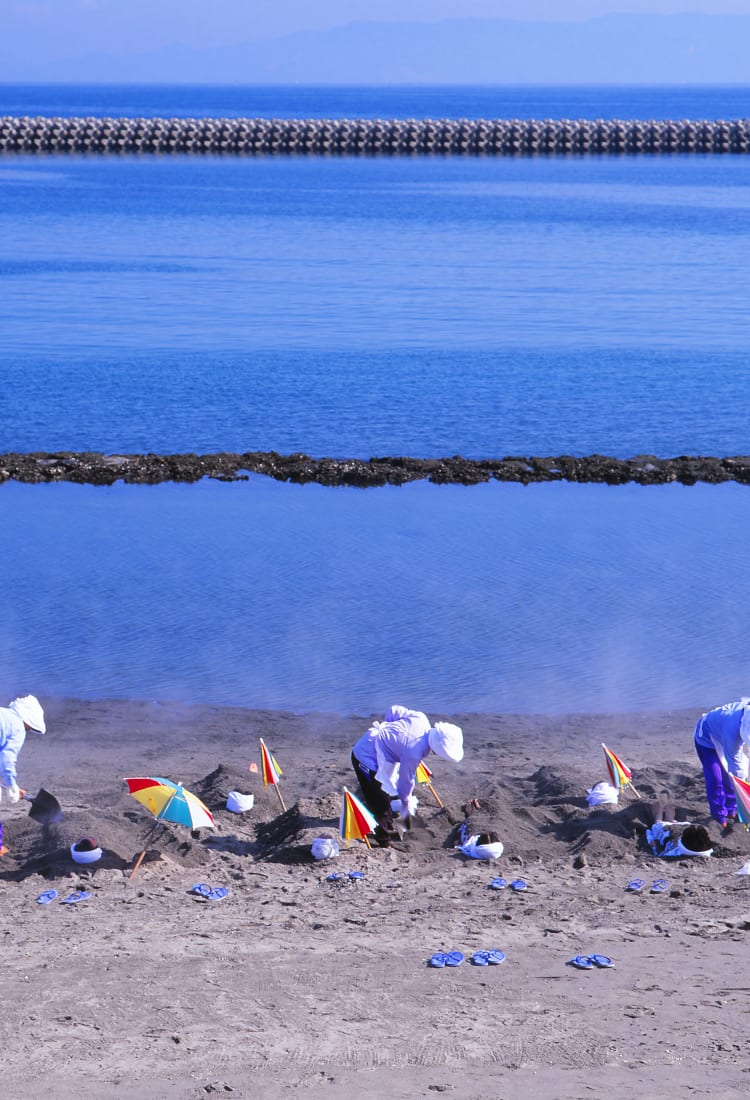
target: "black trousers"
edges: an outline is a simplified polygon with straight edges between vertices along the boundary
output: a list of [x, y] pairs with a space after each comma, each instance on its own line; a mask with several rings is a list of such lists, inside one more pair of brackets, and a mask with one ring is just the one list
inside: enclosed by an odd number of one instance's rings
[[363, 794], [365, 803], [376, 819], [378, 826], [375, 832], [376, 841], [380, 844], [387, 843], [390, 834], [393, 830], [393, 815], [391, 807], [391, 799], [377, 779], [375, 771], [365, 768], [352, 752], [352, 764]]

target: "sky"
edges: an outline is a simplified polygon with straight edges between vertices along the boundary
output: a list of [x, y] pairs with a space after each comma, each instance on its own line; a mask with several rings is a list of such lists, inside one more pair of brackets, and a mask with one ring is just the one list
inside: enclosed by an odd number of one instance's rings
[[37, 57], [84, 53], [89, 50], [117, 49], [125, 51], [153, 48], [176, 42], [197, 46], [218, 46], [282, 36], [296, 31], [326, 29], [353, 21], [432, 22], [450, 18], [473, 17], [538, 21], [579, 21], [614, 12], [669, 14], [696, 10], [711, 14], [750, 14], [750, 0], [313, 0], [112, 0], [0, 0], [0, 52], [33, 47]]
[[232, 47], [280, 37], [300, 31], [324, 31], [356, 21], [433, 23], [452, 18], [512, 19], [522, 21], [580, 22], [611, 13], [668, 14], [699, 12], [714, 15], [750, 15], [750, 0], [313, 0], [98, 0], [0, 0], [0, 82], [4, 71], [13, 74], [5, 79], [20, 79], [27, 60], [30, 79], [49, 62], [84, 58], [88, 55], [130, 56], [174, 46], [197, 48]]

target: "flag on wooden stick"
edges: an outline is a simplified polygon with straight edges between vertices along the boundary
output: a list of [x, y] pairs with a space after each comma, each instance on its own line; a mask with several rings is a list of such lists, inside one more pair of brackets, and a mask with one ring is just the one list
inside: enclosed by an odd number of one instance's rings
[[444, 805], [437, 793], [431, 781], [432, 777], [432, 773], [423, 760], [418, 766], [416, 772], [416, 782], [427, 786], [440, 808], [444, 808]]

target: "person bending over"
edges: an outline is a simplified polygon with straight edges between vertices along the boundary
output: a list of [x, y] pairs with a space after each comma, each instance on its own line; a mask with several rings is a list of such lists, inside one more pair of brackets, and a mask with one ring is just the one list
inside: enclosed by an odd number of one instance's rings
[[707, 799], [712, 817], [724, 828], [736, 818], [736, 797], [730, 774], [741, 778], [745, 777], [747, 770], [747, 758], [744, 747], [750, 744], [750, 698], [743, 698], [709, 711], [702, 715], [695, 728], [694, 741], [697, 754], [703, 767]]
[[[29, 729], [44, 735], [46, 729], [43, 710], [37, 699], [30, 695], [17, 698], [5, 708], [0, 708], [0, 784], [7, 789], [7, 796], [11, 803], [18, 803], [21, 793], [17, 783], [17, 759]], [[2, 826], [0, 822], [0, 855], [6, 852], [2, 842]]]
[[401, 803], [400, 819], [408, 827], [416, 808], [413, 793], [416, 781], [416, 771], [421, 761], [431, 752], [457, 764], [463, 757], [463, 733], [458, 726], [445, 722], [437, 722], [433, 727], [425, 714], [402, 706], [392, 706], [386, 714], [383, 722], [375, 722], [356, 743], [352, 752], [352, 763], [367, 806], [376, 818], [375, 840], [382, 847], [387, 847], [394, 832], [394, 821], [391, 801], [394, 791]]

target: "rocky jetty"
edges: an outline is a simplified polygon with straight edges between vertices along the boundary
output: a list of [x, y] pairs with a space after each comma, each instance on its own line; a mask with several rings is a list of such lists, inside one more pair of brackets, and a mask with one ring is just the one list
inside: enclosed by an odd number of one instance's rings
[[426, 459], [406, 457], [344, 458], [315, 458], [299, 453], [284, 456], [275, 452], [196, 454], [137, 454], [109, 455], [91, 452], [37, 452], [0, 454], [0, 483], [12, 480], [27, 483], [70, 482], [106, 486], [121, 480], [128, 483], [194, 482], [206, 477], [226, 481], [247, 480], [251, 474], [260, 474], [280, 481], [342, 486], [370, 487], [424, 480], [436, 483], [472, 485], [494, 480], [527, 484], [554, 481], [617, 484], [633, 482], [645, 485], [677, 483], [689, 485], [699, 482], [718, 483], [732, 481], [750, 485], [750, 456], [725, 457], [685, 456], [670, 458], [643, 456], [621, 459], [599, 455], [544, 457], [511, 456], [498, 459], [471, 460], [460, 456]]
[[718, 153], [745, 153], [750, 151], [750, 120], [655, 120], [413, 119], [340, 119], [33, 117], [0, 116], [0, 153], [102, 153], [290, 155], [294, 154], [331, 155], [511, 155]]

